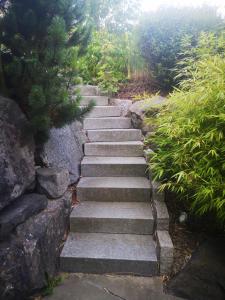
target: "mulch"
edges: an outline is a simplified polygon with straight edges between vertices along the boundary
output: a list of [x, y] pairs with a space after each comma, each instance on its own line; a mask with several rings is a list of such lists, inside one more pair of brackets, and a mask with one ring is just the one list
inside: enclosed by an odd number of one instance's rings
[[121, 99], [130, 99], [130, 100], [134, 99], [135, 96], [145, 94], [143, 93], [153, 94], [157, 93], [159, 89], [158, 88], [156, 84], [152, 81], [149, 81], [148, 77], [147, 79], [143, 79], [129, 80], [128, 82], [121, 84], [120, 85], [119, 89], [115, 97]]

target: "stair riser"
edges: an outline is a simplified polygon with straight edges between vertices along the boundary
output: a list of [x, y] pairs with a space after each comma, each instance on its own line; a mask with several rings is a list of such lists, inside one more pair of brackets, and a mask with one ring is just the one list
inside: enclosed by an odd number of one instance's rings
[[84, 106], [88, 105], [91, 101], [94, 101], [96, 107], [97, 106], [107, 106], [109, 104], [109, 100], [108, 97], [102, 96], [83, 96], [81, 100], [80, 105]]
[[147, 173], [146, 172], [146, 165], [117, 165], [98, 165], [100, 164], [93, 165], [83, 164], [85, 165], [81, 165], [81, 175], [84, 177], [145, 177]]
[[100, 259], [78, 258], [67, 258], [61, 257], [60, 261], [61, 267], [61, 272], [84, 273], [90, 273], [101, 274], [108, 273], [121, 274], [119, 275], [126, 274], [138, 275], [147, 276], [155, 276], [159, 274], [157, 262], [141, 261], [118, 260]]
[[118, 219], [86, 218], [70, 218], [70, 229], [72, 232], [89, 233], [104, 233], [127, 234], [153, 234], [153, 224], [154, 226], [153, 220], [146, 220]]
[[89, 140], [93, 142], [115, 142], [134, 141], [141, 141], [142, 139], [141, 131], [140, 130], [122, 131], [101, 131], [89, 130], [87, 133]]
[[114, 144], [110, 145], [105, 145], [89, 143], [85, 144], [85, 155], [88, 156], [96, 156], [115, 157], [143, 157], [143, 145], [118, 145]]
[[151, 190], [149, 189], [145, 189], [117, 188], [84, 188], [78, 187], [77, 190], [77, 196], [79, 201], [101, 201], [108, 202], [106, 201], [117, 202], [146, 202], [150, 201]]
[[113, 120], [113, 118], [98, 118], [94, 119], [90, 118], [85, 118], [84, 121], [83, 128], [87, 130], [96, 129], [127, 129], [131, 128], [131, 120], [128, 118], [120, 118]]
[[102, 106], [97, 106], [90, 110], [92, 111], [85, 116], [88, 118], [92, 118], [109, 117], [120, 117], [121, 113], [120, 108], [118, 107], [112, 106], [100, 107]]

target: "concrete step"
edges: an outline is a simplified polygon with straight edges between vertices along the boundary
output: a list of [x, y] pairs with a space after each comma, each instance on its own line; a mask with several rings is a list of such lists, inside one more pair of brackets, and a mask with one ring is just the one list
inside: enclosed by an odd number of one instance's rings
[[87, 105], [93, 100], [96, 106], [107, 106], [109, 103], [109, 98], [106, 96], [82, 96], [82, 98], [80, 104], [84, 106]]
[[84, 177], [145, 177], [147, 168], [146, 161], [144, 157], [107, 157], [85, 156], [81, 163], [81, 175]]
[[158, 266], [156, 254], [155, 245], [151, 235], [110, 234], [96, 233], [70, 233], [61, 255], [60, 261], [61, 271], [65, 272], [84, 273], [110, 273], [131, 274], [147, 276], [158, 275]]
[[126, 129], [131, 128], [131, 120], [130, 118], [120, 117], [107, 117], [105, 118], [86, 118], [84, 119], [83, 128], [87, 130], [90, 129], [120, 129], [122, 128]]
[[141, 130], [137, 129], [99, 129], [97, 130], [89, 130], [87, 131], [87, 135], [90, 141], [97, 142], [113, 142], [132, 141], [141, 141], [142, 139], [142, 135]]
[[[120, 117], [121, 113], [121, 111], [120, 107], [116, 106], [94, 106], [90, 113], [89, 113], [85, 116], [88, 118], [92, 118], [109, 117]], [[81, 106], [82, 109], [85, 106]]]
[[146, 202], [150, 201], [151, 191], [150, 186], [150, 182], [147, 178], [141, 177], [82, 177], [77, 186], [77, 196], [79, 201], [85, 201], [116, 202]]
[[81, 95], [86, 96], [91, 96], [96, 95], [94, 96], [100, 95], [100, 90], [98, 86], [88, 85], [76, 85], [76, 90], [78, 90]]
[[78, 205], [78, 207], [74, 208], [70, 217], [70, 228], [71, 232], [102, 233], [147, 234], [153, 234], [153, 229], [154, 221], [151, 207], [150, 203], [138, 202], [104, 202], [84, 201]]
[[100, 142], [86, 143], [84, 146], [84, 152], [86, 156], [99, 156], [120, 157], [142, 157], [143, 155], [143, 143], [138, 141], [130, 141], [126, 142]]

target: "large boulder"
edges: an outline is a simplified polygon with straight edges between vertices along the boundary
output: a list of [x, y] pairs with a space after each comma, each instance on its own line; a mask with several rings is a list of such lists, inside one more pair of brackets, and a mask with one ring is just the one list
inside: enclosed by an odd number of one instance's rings
[[201, 245], [199, 247], [193, 255], [191, 259], [187, 264], [168, 284], [167, 288], [168, 292], [174, 295], [185, 299], [196, 300], [209, 300], [213, 299], [218, 300], [225, 300], [225, 240], [223, 236], [223, 238], [212, 239], [205, 242]]
[[145, 117], [147, 116], [151, 117], [155, 117], [157, 113], [158, 113], [160, 109], [166, 102], [166, 98], [161, 96], [152, 96], [154, 97], [144, 100], [136, 101], [130, 106], [129, 111], [130, 111], [132, 124], [134, 128], [141, 129], [144, 135], [148, 132], [156, 131], [155, 130], [155, 126], [153, 125], [146, 125], [144, 122]]
[[46, 196], [37, 194], [26, 194], [28, 195], [23, 195], [21, 196], [17, 199], [10, 205], [3, 209], [0, 213], [0, 240], [1, 240], [8, 236], [11, 231], [18, 225], [26, 221], [27, 219], [43, 210], [47, 207], [47, 203], [48, 203]]
[[71, 208], [71, 193], [67, 192], [61, 199], [50, 201], [46, 209], [17, 227], [15, 234], [10, 236], [6, 241], [0, 243], [0, 299], [7, 300], [22, 300], [26, 299], [34, 292], [46, 286], [49, 279], [56, 275], [59, 265], [59, 258], [65, 234], [68, 227], [69, 216]]
[[111, 105], [119, 106], [121, 110], [121, 116], [125, 117], [129, 117], [130, 115], [130, 110], [129, 110], [132, 105], [132, 100], [124, 99], [111, 99], [110, 102]]
[[48, 196], [51, 199], [56, 199], [62, 196], [66, 191], [70, 183], [69, 174], [68, 170], [64, 169], [56, 168], [40, 168], [38, 169], [37, 170], [37, 188], [39, 192], [44, 194]]
[[51, 128], [49, 140], [45, 144], [41, 153], [40, 156], [43, 163], [46, 167], [56, 167], [69, 170], [70, 179], [70, 184], [74, 183], [79, 180], [80, 174], [80, 163], [83, 156], [83, 144], [85, 141], [85, 135], [82, 129], [82, 124], [79, 122], [75, 122], [70, 125], [67, 125], [62, 128], [57, 129], [55, 128]]
[[15, 102], [10, 99], [6, 98], [0, 96], [0, 211], [2, 209], [32, 186], [35, 180], [34, 148], [34, 140], [28, 129], [29, 124], [25, 116]]

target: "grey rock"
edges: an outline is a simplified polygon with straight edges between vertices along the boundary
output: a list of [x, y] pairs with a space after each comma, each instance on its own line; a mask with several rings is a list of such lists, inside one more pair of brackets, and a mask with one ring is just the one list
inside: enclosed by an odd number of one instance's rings
[[223, 237], [215, 239], [211, 239], [201, 244], [185, 267], [168, 283], [167, 290], [172, 294], [186, 299], [203, 300], [209, 300], [214, 299], [219, 300], [223, 300], [225, 295], [225, 255], [224, 257], [225, 249], [225, 241]]
[[29, 194], [21, 196], [10, 205], [8, 206], [0, 212], [0, 239], [2, 239], [8, 235], [17, 225], [22, 223], [35, 214], [39, 213], [39, 212], [47, 207], [47, 199], [44, 195], [34, 194]]
[[62, 196], [66, 191], [70, 183], [69, 174], [68, 170], [64, 169], [56, 168], [40, 168], [35, 172], [37, 172], [38, 192], [46, 194], [49, 198], [54, 199], [56, 199]]
[[2, 209], [23, 193], [34, 183], [35, 179], [34, 152], [34, 143], [32, 135], [31, 136], [26, 129], [30, 126], [24, 115], [16, 103], [10, 99], [5, 98], [0, 96], [0, 210]]
[[182, 212], [179, 217], [179, 223], [183, 224], [187, 222], [188, 216], [186, 212]]
[[29, 295], [47, 285], [47, 277], [51, 278], [56, 275], [59, 264], [59, 257], [65, 233], [68, 228], [69, 215], [70, 211], [69, 206], [71, 203], [71, 193], [67, 192], [61, 199], [51, 201], [50, 200], [46, 209], [33, 217], [28, 219], [25, 223], [19, 225], [16, 229], [15, 235], [11, 235], [8, 239], [0, 244], [0, 299], [13, 300], [22, 300], [27, 299]]
[[129, 110], [132, 104], [132, 100], [122, 99], [111, 99], [110, 101], [110, 105], [111, 104], [115, 106], [119, 106], [121, 110], [121, 116], [125, 117], [129, 117], [130, 115], [130, 110]]
[[70, 183], [75, 183], [79, 179], [80, 175], [80, 163], [83, 156], [83, 144], [85, 139], [81, 123], [75, 122], [71, 124], [59, 129], [53, 128], [50, 132], [50, 137], [48, 141], [44, 146], [40, 156], [42, 160], [46, 167], [57, 167], [69, 170], [70, 179]]
[[138, 129], [142, 129], [144, 135], [145, 134], [149, 132], [154, 132], [156, 128], [155, 127], [154, 125], [146, 125], [144, 122], [145, 117], [148, 116], [155, 117], [156, 115], [159, 111], [162, 106], [166, 104], [166, 99], [165, 97], [157, 96], [153, 96], [152, 98], [144, 100], [137, 101], [132, 104], [129, 109], [131, 114], [131, 118], [133, 127]]

